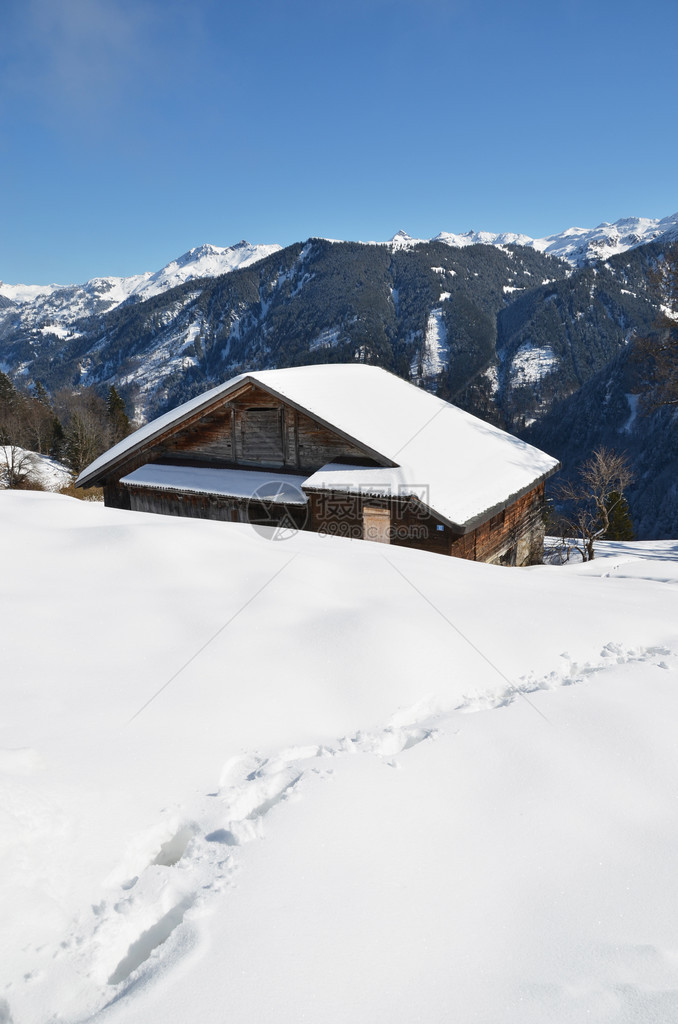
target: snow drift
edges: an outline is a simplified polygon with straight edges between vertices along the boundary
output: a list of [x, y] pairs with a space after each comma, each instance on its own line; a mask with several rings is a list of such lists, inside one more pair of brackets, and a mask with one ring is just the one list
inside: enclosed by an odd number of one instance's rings
[[0, 1020], [22, 1024], [274, 1021], [278, 1024], [475, 1020], [505, 1024], [656, 1021], [678, 1017], [675, 899], [678, 639], [678, 544], [609, 546], [605, 557], [588, 565], [510, 570], [363, 542], [303, 534], [279, 543], [243, 525], [173, 519], [119, 511], [53, 494], [0, 493], [3, 575], [0, 771], [3, 915], [0, 924]]

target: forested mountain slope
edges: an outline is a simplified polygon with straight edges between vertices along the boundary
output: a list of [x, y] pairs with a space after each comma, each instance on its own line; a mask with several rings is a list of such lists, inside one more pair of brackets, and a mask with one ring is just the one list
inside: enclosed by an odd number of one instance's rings
[[624, 347], [633, 331], [646, 331], [656, 313], [647, 276], [656, 255], [648, 245], [623, 254], [601, 265], [573, 270], [566, 262], [523, 246], [471, 246], [456, 249], [442, 242], [426, 242], [403, 248], [312, 240], [282, 249], [254, 264], [219, 277], [191, 281], [143, 301], [126, 301], [108, 313], [81, 316], [56, 334], [35, 325], [8, 324], [9, 314], [3, 319], [2, 362], [11, 371], [21, 370], [51, 389], [64, 385], [114, 383], [133, 397], [139, 414], [149, 415], [239, 371], [314, 362], [363, 360], [374, 362], [514, 428], [539, 416], [554, 400], [576, 390]]

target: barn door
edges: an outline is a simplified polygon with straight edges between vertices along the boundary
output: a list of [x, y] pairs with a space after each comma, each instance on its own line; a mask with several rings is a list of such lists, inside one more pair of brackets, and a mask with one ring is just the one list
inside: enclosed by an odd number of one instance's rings
[[282, 408], [262, 408], [257, 407], [244, 410], [242, 421], [242, 460], [248, 462], [271, 466], [280, 466], [284, 465], [282, 418]]
[[381, 508], [367, 506], [363, 508], [363, 539], [369, 540], [381, 543], [390, 543], [390, 510]]

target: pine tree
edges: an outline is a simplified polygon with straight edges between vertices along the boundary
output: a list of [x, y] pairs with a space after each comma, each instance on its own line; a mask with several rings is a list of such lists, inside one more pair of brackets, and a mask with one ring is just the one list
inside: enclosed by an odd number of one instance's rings
[[31, 390], [32, 392], [32, 396], [43, 405], [52, 410], [52, 405], [49, 396], [43, 384], [40, 380], [36, 380]]
[[16, 396], [16, 391], [11, 381], [7, 375], [0, 370], [0, 403], [10, 403]]
[[116, 444], [130, 433], [131, 429], [131, 424], [126, 412], [124, 401], [112, 384], [109, 388], [107, 406], [112, 438], [112, 442]]
[[609, 519], [609, 524], [604, 536], [606, 540], [623, 541], [632, 541], [635, 537], [634, 529], [627, 500], [624, 495], [616, 491], [612, 491], [605, 500]]

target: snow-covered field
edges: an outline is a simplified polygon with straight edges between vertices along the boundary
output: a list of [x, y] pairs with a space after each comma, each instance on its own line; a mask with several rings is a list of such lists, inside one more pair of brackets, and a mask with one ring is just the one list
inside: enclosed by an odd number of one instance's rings
[[303, 534], [278, 542], [248, 527], [124, 512], [51, 494], [1, 492], [0, 773], [0, 1020], [5, 1024], [186, 1024], [414, 1024], [579, 1024], [582, 1020], [636, 1024], [678, 1020], [678, 814], [678, 542], [609, 546], [592, 564], [512, 570], [354, 541]]

